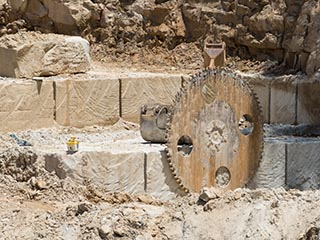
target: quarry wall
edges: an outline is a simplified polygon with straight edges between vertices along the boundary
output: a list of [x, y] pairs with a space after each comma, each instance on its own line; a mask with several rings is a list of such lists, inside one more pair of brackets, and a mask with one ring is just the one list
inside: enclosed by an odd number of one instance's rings
[[[170, 50], [167, 57], [167, 64], [176, 66], [185, 65], [188, 61], [193, 63], [200, 59], [198, 55], [187, 56], [191, 53], [183, 48], [183, 44], [195, 43], [201, 52], [204, 39], [210, 37], [217, 41], [226, 41], [229, 55], [238, 56], [242, 59], [256, 59], [265, 60], [272, 59], [284, 64], [289, 69], [302, 70], [310, 76], [320, 68], [320, 45], [318, 38], [320, 31], [320, 11], [319, 0], [273, 0], [269, 1], [249, 0], [197, 1], [193, 0], [179, 1], [153, 1], [147, 0], [125, 1], [99, 1], [81, 0], [77, 1], [41, 0], [0, 0], [0, 35], [14, 33], [22, 29], [72, 35], [80, 35], [84, 37], [93, 45], [101, 44], [100, 47], [93, 47], [94, 55], [106, 55], [122, 56], [118, 60], [136, 61], [132, 56], [139, 56], [139, 61], [158, 61], [154, 57], [140, 56], [142, 51], [156, 49], [159, 53], [159, 48]], [[173, 53], [175, 58], [169, 58]]]
[[[0, 130], [5, 131], [15, 131], [48, 127], [52, 127], [56, 124], [64, 126], [82, 127], [94, 125], [111, 125], [121, 118], [134, 122], [139, 123], [140, 108], [142, 104], [171, 104], [182, 83], [182, 77], [186, 78], [188, 76], [176, 74], [140, 73], [142, 72], [119, 77], [101, 73], [90, 73], [71, 76], [43, 77], [38, 77], [33, 80], [21, 79], [0, 78]], [[264, 78], [258, 75], [246, 75], [247, 80], [251, 81], [260, 102], [265, 123], [294, 124], [308, 124], [315, 125], [320, 124], [320, 97], [317, 93], [320, 89], [320, 83], [302, 80], [296, 76]]]

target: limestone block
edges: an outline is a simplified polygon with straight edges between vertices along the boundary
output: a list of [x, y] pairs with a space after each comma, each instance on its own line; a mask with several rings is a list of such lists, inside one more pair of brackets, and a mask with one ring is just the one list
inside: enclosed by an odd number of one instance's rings
[[271, 123], [294, 124], [296, 119], [296, 87], [294, 84], [285, 82], [273, 82], [271, 84], [270, 107], [270, 123]]
[[[86, 40], [80, 41], [75, 41], [66, 36], [53, 34], [42, 34], [34, 32], [25, 32], [16, 34], [6, 35], [0, 38], [0, 75], [11, 77], [23, 77], [46, 76], [68, 73], [79, 73], [88, 71], [90, 67], [90, 59], [85, 49], [89, 48], [89, 44]], [[86, 44], [86, 48], [82, 47]]]
[[270, 106], [269, 101], [270, 99], [269, 82], [265, 81], [252, 81], [253, 88], [255, 93], [257, 94], [262, 110], [263, 119], [265, 123], [269, 123], [270, 119], [269, 118], [269, 112]]
[[121, 79], [121, 107], [122, 117], [126, 120], [134, 122], [139, 122], [140, 109], [143, 104], [172, 104], [172, 99], [173, 101], [175, 95], [181, 86], [181, 75], [149, 75], [151, 76], [145, 75], [146, 76], [136, 77], [135, 76]]
[[84, 75], [76, 79], [56, 80], [55, 82], [56, 90], [55, 88], [56, 98], [56, 122], [61, 125], [65, 126], [84, 127], [84, 126], [114, 124], [119, 118], [119, 81], [116, 79], [104, 79], [104, 77], [96, 77]]
[[320, 88], [320, 83], [316, 82], [317, 83], [305, 83], [298, 85], [297, 112], [297, 119], [298, 123], [315, 125], [319, 125], [320, 123], [320, 94], [319, 96]]
[[286, 184], [291, 188], [295, 188], [303, 190], [312, 189], [319, 189], [320, 185], [320, 150], [319, 152], [320, 145], [320, 141], [306, 141], [304, 142], [299, 142], [288, 144], [288, 148], [287, 165], [287, 180]]
[[97, 151], [95, 152], [78, 152], [72, 155], [62, 154], [45, 154], [44, 157], [46, 170], [51, 172], [53, 171], [61, 178], [69, 177], [80, 184], [87, 183], [91, 183], [101, 189], [108, 191], [119, 191], [137, 194], [141, 194], [145, 193], [144, 157], [144, 152], [122, 153], [114, 153]]
[[147, 177], [146, 192], [151, 195], [163, 200], [167, 200], [171, 199], [175, 196], [178, 191], [178, 186], [175, 181], [172, 174], [170, 169], [164, 151], [160, 152], [153, 152], [147, 153], [146, 173]]
[[285, 146], [285, 142], [275, 141], [271, 142], [267, 141], [264, 144], [264, 150], [262, 158], [258, 169], [250, 183], [249, 186], [255, 188], [262, 188], [281, 187], [285, 186], [286, 170], [286, 159]]
[[84, 154], [82, 159], [83, 163], [83, 167], [82, 171], [84, 178], [109, 191], [122, 191], [130, 193], [144, 193], [145, 184], [144, 173], [144, 153], [140, 152], [119, 154], [114, 154], [107, 152], [88, 152]]
[[54, 102], [52, 82], [50, 81], [39, 81], [23, 80], [19, 81], [7, 80], [5, 81], [0, 81], [0, 131], [15, 131], [47, 127], [52, 127], [54, 124], [53, 113], [54, 115]]

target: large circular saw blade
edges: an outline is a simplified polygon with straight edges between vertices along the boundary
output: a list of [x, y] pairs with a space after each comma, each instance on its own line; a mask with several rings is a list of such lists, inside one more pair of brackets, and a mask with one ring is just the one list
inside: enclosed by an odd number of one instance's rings
[[204, 187], [209, 187], [213, 186], [225, 189], [233, 189], [244, 186], [253, 175], [259, 165], [263, 142], [263, 126], [259, 102], [248, 84], [236, 75], [225, 70], [215, 70], [213, 71], [205, 71], [192, 78], [177, 95], [173, 112], [167, 128], [167, 154], [170, 166], [177, 181], [185, 192], [199, 192]]

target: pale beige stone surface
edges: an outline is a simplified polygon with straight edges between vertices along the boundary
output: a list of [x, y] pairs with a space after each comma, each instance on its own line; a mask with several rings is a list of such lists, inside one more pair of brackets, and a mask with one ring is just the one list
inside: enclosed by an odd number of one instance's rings
[[320, 154], [319, 150], [320, 146], [320, 142], [315, 140], [311, 141], [300, 142], [288, 144], [287, 171], [287, 183], [288, 187], [292, 188], [296, 188], [302, 190], [315, 189], [319, 189], [320, 183]]
[[54, 171], [61, 178], [70, 177], [75, 181], [82, 184], [89, 184], [91, 183], [107, 191], [118, 191], [130, 193], [141, 194], [145, 193], [144, 159], [144, 152], [118, 153], [114, 153], [103, 151], [90, 151], [88, 152], [80, 152], [70, 155], [64, 153], [56, 154], [44, 154], [45, 164], [46, 170], [51, 172]]
[[[63, 179], [69, 177], [79, 183], [91, 183], [110, 191], [119, 191], [133, 193], [146, 193], [163, 200], [170, 200], [178, 194], [179, 188], [175, 181], [169, 168], [168, 163], [163, 154], [163, 151], [149, 151], [146, 146], [144, 151], [119, 152], [99, 151], [82, 151], [74, 154], [56, 153], [44, 153], [43, 157], [45, 164], [45, 169], [50, 172], [54, 172], [59, 178]], [[126, 147], [131, 146], [128, 142]]]
[[[70, 37], [56, 34], [42, 34], [34, 32], [24, 32], [10, 35], [5, 35], [0, 38], [0, 76], [15, 77], [19, 78], [24, 77], [28, 78], [36, 76], [48, 76], [66, 73], [80, 73], [88, 71], [90, 67], [90, 59], [86, 49], [89, 47], [89, 43], [85, 40], [69, 41]], [[87, 47], [83, 47], [85, 44]]]
[[178, 186], [175, 181], [172, 174], [171, 170], [169, 168], [168, 162], [164, 153], [164, 151], [154, 152], [147, 153], [146, 171], [147, 177], [146, 192], [151, 195], [161, 199], [167, 200], [173, 198], [178, 192]]
[[52, 82], [50, 81], [14, 80], [4, 80], [0, 82], [0, 131], [15, 131], [47, 127], [52, 127], [54, 123], [53, 117], [54, 111], [54, 102]]
[[250, 183], [249, 186], [255, 188], [262, 188], [281, 187], [285, 186], [286, 174], [286, 155], [285, 148], [286, 143], [282, 141], [276, 141], [272, 142], [264, 142], [264, 148], [262, 158], [258, 169]]
[[314, 83], [306, 83], [300, 84], [298, 85], [297, 112], [297, 119], [298, 123], [303, 124], [307, 124], [316, 125], [320, 124], [320, 85], [319, 81]]
[[270, 123], [271, 123], [294, 124], [296, 119], [296, 85], [289, 82], [280, 82], [278, 81], [271, 83], [270, 110]]
[[107, 152], [88, 152], [83, 155], [82, 160], [82, 170], [83, 178], [90, 182], [91, 181], [107, 190], [114, 191], [124, 191], [130, 193], [144, 193], [145, 184], [144, 173], [144, 153], [140, 152], [119, 154], [114, 154]]
[[118, 79], [106, 79], [102, 76], [95, 76], [81, 75], [75, 79], [55, 80], [56, 88], [56, 122], [61, 125], [66, 126], [83, 127], [93, 125], [103, 125], [115, 123], [119, 118], [119, 83]]
[[140, 109], [143, 104], [153, 104], [157, 103], [162, 104], [171, 104], [177, 92], [181, 86], [181, 75], [169, 75], [146, 75], [142, 77], [129, 76], [121, 79], [121, 103], [122, 115], [123, 119], [134, 122], [139, 122]]

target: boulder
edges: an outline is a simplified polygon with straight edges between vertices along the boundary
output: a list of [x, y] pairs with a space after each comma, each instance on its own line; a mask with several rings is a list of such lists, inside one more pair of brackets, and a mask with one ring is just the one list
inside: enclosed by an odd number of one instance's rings
[[76, 32], [78, 28], [77, 23], [78, 22], [82, 19], [88, 19], [87, 15], [91, 13], [87, 9], [83, 8], [83, 7], [81, 3], [84, 1], [73, 1], [69, 1], [43, 0], [43, 4], [48, 10], [48, 16], [55, 24], [56, 30], [60, 33], [65, 33]]
[[79, 73], [88, 71], [90, 67], [89, 47], [89, 43], [85, 40], [79, 37], [77, 38], [54, 34], [41, 34], [34, 32], [24, 32], [17, 34], [7, 35], [0, 38], [0, 75], [3, 76], [21, 78], [23, 77], [28, 78], [39, 76], [47, 76], [70, 73]]
[[286, 176], [286, 143], [283, 141], [274, 141], [270, 140], [268, 141], [264, 141], [264, 148], [261, 161], [259, 167], [249, 185], [250, 188], [276, 188], [285, 186]]
[[192, 6], [188, 4], [184, 4], [181, 9], [184, 22], [186, 29], [187, 40], [193, 41], [203, 36], [209, 31], [210, 27], [210, 25], [209, 18], [205, 16], [202, 12], [201, 8]]

